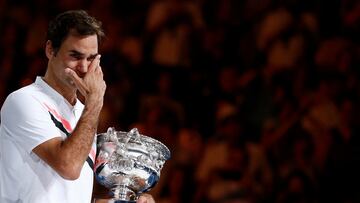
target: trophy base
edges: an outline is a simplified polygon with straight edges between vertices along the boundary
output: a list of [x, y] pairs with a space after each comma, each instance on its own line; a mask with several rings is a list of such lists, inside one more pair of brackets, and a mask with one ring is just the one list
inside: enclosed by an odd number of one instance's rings
[[136, 193], [128, 188], [126, 185], [117, 185], [116, 187], [111, 189], [111, 191], [113, 195], [113, 199], [108, 202], [110, 203], [136, 203], [136, 201], [138, 198], [136, 195]]

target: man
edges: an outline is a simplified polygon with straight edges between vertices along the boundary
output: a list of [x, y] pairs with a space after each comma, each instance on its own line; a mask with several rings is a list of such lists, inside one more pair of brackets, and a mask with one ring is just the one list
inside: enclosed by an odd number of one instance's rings
[[[83, 11], [68, 11], [57, 16], [49, 25], [45, 52], [48, 59], [47, 71], [44, 77], [37, 77], [35, 82], [10, 94], [5, 101], [1, 110], [0, 145], [0, 203], [20, 202], [39, 203], [87, 203], [91, 202], [93, 183], [93, 167], [96, 151], [95, 138], [99, 116], [102, 107], [106, 85], [103, 79], [103, 73], [100, 66], [100, 56], [98, 52], [98, 47], [104, 35], [100, 22]], [[137, 202], [153, 203], [154, 201], [150, 195], [144, 195]], [[77, 97], [78, 90], [83, 97], [84, 104]]]

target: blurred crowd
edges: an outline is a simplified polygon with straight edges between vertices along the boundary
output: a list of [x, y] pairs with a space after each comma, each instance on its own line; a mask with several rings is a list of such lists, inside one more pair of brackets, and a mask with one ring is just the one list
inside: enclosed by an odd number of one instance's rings
[[65, 0], [59, 1], [35, 0], [0, 0], [0, 104], [11, 91], [33, 82], [36, 76], [44, 74], [47, 60], [44, 52], [45, 38], [48, 22], [60, 12], [70, 9], [83, 9], [102, 21], [107, 36], [101, 48], [101, 64], [107, 83], [106, 99], [99, 126], [99, 133], [111, 126], [127, 131], [135, 127], [143, 134], [156, 138], [168, 146], [172, 153], [172, 158], [164, 166], [159, 184], [151, 191], [158, 203], [203, 202], [211, 203], [294, 202], [360, 202], [360, 193], [357, 186], [360, 180], [360, 124], [359, 87], [360, 59], [360, 1], [352, 0], [243, 0], [118, 0]]

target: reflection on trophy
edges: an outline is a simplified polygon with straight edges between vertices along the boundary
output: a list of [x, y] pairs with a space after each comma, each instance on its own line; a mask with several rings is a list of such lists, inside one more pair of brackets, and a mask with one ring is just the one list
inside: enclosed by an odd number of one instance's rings
[[147, 136], [139, 134], [138, 130], [135, 128], [128, 132], [115, 131], [115, 128], [109, 128], [106, 133], [102, 133], [97, 136], [97, 148], [98, 152], [95, 164], [95, 177], [98, 182], [111, 190], [114, 202], [136, 202], [136, 201], [141, 193], [146, 192], [153, 188], [160, 178], [160, 172], [166, 160], [170, 159], [170, 151], [166, 146], [157, 140]]

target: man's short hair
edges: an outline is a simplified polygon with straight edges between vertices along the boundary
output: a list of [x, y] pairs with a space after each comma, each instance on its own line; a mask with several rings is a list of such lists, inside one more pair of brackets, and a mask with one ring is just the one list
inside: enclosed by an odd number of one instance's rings
[[93, 17], [89, 15], [86, 11], [82, 10], [71, 10], [60, 14], [55, 17], [49, 24], [47, 34], [47, 40], [50, 40], [55, 53], [58, 51], [63, 41], [71, 34], [83, 36], [92, 35], [96, 34], [98, 41], [98, 45], [100, 45], [102, 40], [105, 35], [102, 27], [102, 23]]

